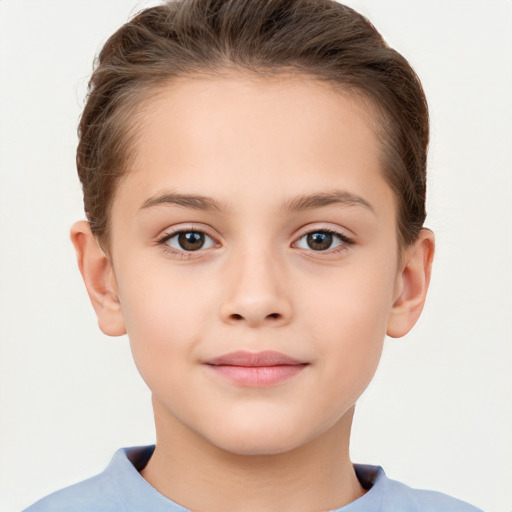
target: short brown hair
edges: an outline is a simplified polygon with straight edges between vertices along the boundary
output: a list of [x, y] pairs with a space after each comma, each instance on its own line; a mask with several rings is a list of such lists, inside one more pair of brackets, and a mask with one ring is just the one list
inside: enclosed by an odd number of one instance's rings
[[405, 58], [388, 46], [372, 24], [353, 9], [331, 0], [171, 0], [162, 5], [144, 10], [110, 37], [99, 54], [89, 85], [89, 93], [79, 126], [79, 142], [77, 152], [77, 169], [83, 187], [85, 211], [93, 232], [101, 243], [108, 240], [109, 213], [117, 182], [127, 169], [133, 156], [130, 152], [136, 127], [137, 109], [158, 88], [174, 78], [190, 75], [220, 74], [232, 68], [267, 75], [277, 75], [285, 70], [308, 76], [358, 94], [367, 99], [377, 115], [383, 153], [383, 172], [397, 199], [398, 211], [397, 226], [399, 245], [406, 246], [415, 241], [425, 219], [426, 161], [429, 132], [428, 108], [420, 81]]

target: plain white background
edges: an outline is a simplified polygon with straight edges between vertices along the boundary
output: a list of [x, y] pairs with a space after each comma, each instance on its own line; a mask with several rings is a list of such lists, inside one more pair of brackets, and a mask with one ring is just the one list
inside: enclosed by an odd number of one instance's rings
[[[437, 253], [431, 292], [421, 321], [404, 340], [387, 340], [380, 370], [357, 407], [351, 455], [354, 461], [383, 465], [389, 476], [414, 486], [436, 489], [469, 501], [489, 512], [512, 511], [512, 156], [512, 0], [352, 0], [347, 3], [367, 15], [395, 48], [408, 58], [422, 79], [431, 107], [432, 130], [428, 224], [437, 234]], [[0, 0], [0, 442], [0, 512], [17, 511], [50, 492], [102, 471], [116, 448], [154, 442], [150, 394], [134, 368], [126, 338], [109, 339], [100, 333], [76, 266], [67, 231], [73, 221], [83, 217], [80, 191], [75, 172], [76, 127], [94, 55], [108, 36], [141, 7], [155, 3], [130, 0]]]

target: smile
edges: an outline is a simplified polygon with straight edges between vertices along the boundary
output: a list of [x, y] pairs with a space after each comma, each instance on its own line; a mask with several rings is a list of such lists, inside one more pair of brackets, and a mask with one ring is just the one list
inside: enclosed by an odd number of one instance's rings
[[283, 354], [271, 351], [267, 351], [256, 353], [240, 351], [220, 356], [204, 362], [210, 369], [218, 375], [229, 380], [238, 385], [245, 387], [261, 387], [270, 386], [284, 381], [300, 373], [309, 363], [304, 362]]

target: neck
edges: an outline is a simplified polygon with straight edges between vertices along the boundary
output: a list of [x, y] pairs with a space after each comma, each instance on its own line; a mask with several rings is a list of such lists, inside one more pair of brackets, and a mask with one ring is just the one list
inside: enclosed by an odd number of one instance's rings
[[188, 429], [165, 411], [154, 401], [157, 438], [155, 452], [141, 474], [148, 482], [162, 494], [177, 503], [192, 510], [260, 512], [328, 510], [338, 508], [355, 500], [364, 494], [350, 461], [348, 449], [353, 412], [353, 407], [329, 430], [308, 443], [285, 453], [266, 455], [241, 455], [223, 450]]

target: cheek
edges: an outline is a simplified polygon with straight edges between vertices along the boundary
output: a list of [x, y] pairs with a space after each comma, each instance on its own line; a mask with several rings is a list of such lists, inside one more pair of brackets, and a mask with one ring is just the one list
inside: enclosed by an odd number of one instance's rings
[[304, 327], [305, 331], [314, 333], [314, 340], [320, 363], [325, 365], [325, 377], [334, 382], [337, 389], [353, 389], [355, 394], [362, 392], [371, 379], [377, 367], [381, 354], [392, 304], [394, 277], [394, 262], [379, 262], [366, 266], [361, 270], [350, 268], [329, 280], [324, 280], [324, 288], [309, 295], [307, 302], [303, 303], [304, 312], [302, 316], [310, 320]]
[[327, 329], [331, 331], [324, 339], [332, 339], [338, 336], [342, 339], [371, 339], [385, 335], [387, 319], [391, 310], [396, 271], [396, 261], [390, 257], [387, 261], [367, 258], [369, 261], [357, 262], [342, 269], [337, 269], [329, 275], [312, 276], [309, 283], [301, 288], [309, 292], [302, 295], [305, 298], [303, 316], [312, 320], [316, 325], [317, 329]]
[[134, 359], [140, 373], [151, 389], [157, 384], [156, 380], [167, 379], [169, 375], [178, 377], [184, 369], [184, 363], [193, 362], [196, 347], [204, 336], [213, 308], [208, 306], [209, 300], [205, 294], [199, 293], [196, 283], [192, 284], [175, 275], [172, 277], [154, 267], [151, 272], [147, 270], [132, 275], [144, 276], [132, 281], [129, 286], [120, 287], [119, 292], [122, 309]]
[[128, 331], [134, 338], [145, 338], [145, 342], [152, 344], [162, 342], [167, 343], [173, 339], [180, 339], [194, 336], [194, 330], [199, 328], [205, 319], [202, 313], [203, 305], [207, 299], [197, 279], [189, 273], [173, 270], [167, 261], [160, 262], [150, 259], [141, 258], [141, 261], [124, 261], [121, 267], [121, 276], [119, 290], [121, 305]]

